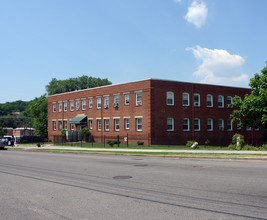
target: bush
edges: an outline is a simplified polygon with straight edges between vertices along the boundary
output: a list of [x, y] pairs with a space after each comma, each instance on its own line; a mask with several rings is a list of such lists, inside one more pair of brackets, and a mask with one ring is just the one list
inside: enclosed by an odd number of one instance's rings
[[144, 142], [142, 141], [137, 141], [137, 145], [144, 145]]
[[236, 133], [236, 134], [233, 135], [232, 140], [232, 145], [236, 146], [235, 147], [235, 150], [242, 150], [242, 149], [244, 146], [245, 145], [244, 136]]
[[253, 146], [249, 145], [245, 145], [242, 149], [243, 150], [248, 150], [246, 151], [253, 150], [258, 150]]
[[[187, 141], [186, 146], [186, 147], [191, 148], [191, 146], [197, 141], [192, 141], [194, 140], [191, 141]], [[195, 149], [199, 147], [197, 146], [195, 147], [193, 148]]]
[[83, 138], [84, 136], [84, 138], [90, 136], [91, 134], [90, 130], [88, 129], [90, 128], [85, 127], [83, 128], [82, 128], [80, 132]]
[[210, 140], [208, 138], [205, 142], [205, 145], [209, 145], [210, 144]]
[[260, 145], [259, 150], [267, 150], [267, 144], [265, 144], [261, 146]]
[[228, 147], [229, 150], [236, 150], [236, 145], [234, 145], [230, 144]]
[[118, 144], [119, 143], [120, 145], [121, 141], [118, 142], [117, 140], [107, 140], [107, 144], [109, 144], [112, 148], [114, 144]]
[[66, 131], [67, 130], [63, 129], [59, 132], [61, 132], [61, 134], [63, 137], [66, 136]]

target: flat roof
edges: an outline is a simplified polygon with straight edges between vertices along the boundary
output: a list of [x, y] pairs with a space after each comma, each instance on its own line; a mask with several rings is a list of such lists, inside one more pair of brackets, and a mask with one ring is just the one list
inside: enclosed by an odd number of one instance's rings
[[130, 83], [134, 83], [151, 80], [151, 81], [155, 80], [153, 81], [171, 82], [183, 83], [190, 84], [202, 85], [213, 86], [221, 87], [234, 88], [247, 89], [251, 89], [251, 88], [231, 86], [218, 85], [214, 84], [198, 83], [190, 82], [180, 81], [164, 79], [154, 78], [147, 78], [149, 79], [145, 79], [133, 81], [121, 83], [114, 84], [102, 86], [90, 88], [88, 88], [80, 90], [76, 90], [68, 92], [60, 93], [47, 96], [50, 97], [67, 94], [84, 91], [93, 90], [101, 88], [111, 87], [113, 86], [117, 86]]

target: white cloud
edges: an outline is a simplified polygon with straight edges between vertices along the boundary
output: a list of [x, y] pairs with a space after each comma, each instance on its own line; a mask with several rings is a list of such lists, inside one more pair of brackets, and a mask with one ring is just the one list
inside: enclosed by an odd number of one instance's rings
[[248, 75], [243, 73], [242, 68], [243, 63], [244, 64], [245, 60], [242, 56], [238, 55], [233, 55], [225, 50], [221, 49], [214, 49], [202, 48], [199, 46], [191, 48], [185, 48], [193, 52], [193, 54], [199, 63], [198, 69], [194, 74], [194, 76], [201, 78], [201, 83], [218, 84], [222, 85], [241, 86], [247, 86], [249, 81]]
[[205, 3], [206, 2], [194, 0], [190, 6], [188, 7], [188, 11], [185, 17], [185, 18], [189, 23], [193, 23], [197, 28], [199, 28], [205, 24], [207, 16], [208, 10]]

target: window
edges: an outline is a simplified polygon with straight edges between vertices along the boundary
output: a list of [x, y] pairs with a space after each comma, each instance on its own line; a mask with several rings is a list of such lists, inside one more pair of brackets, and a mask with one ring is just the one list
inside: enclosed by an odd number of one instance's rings
[[76, 101], [76, 111], [80, 110], [80, 100], [78, 98]]
[[184, 118], [183, 121], [183, 131], [189, 131], [189, 119], [188, 118]]
[[200, 106], [200, 95], [198, 94], [194, 94], [194, 106]]
[[67, 121], [64, 121], [63, 123], [63, 127], [66, 131], [67, 129]]
[[174, 105], [174, 93], [169, 91], [169, 92], [166, 93], [166, 104], [169, 105]]
[[102, 127], [101, 119], [97, 119], [97, 130], [100, 131], [101, 131]]
[[114, 129], [115, 131], [119, 131], [119, 119], [114, 119]]
[[56, 103], [53, 103], [53, 107], [52, 105], [53, 109], [53, 112], [56, 112]]
[[87, 99], [90, 101], [88, 101], [89, 105], [89, 108], [92, 108], [93, 106], [93, 102], [92, 98]]
[[90, 119], [89, 122], [89, 129], [93, 129], [93, 120]]
[[223, 108], [224, 106], [224, 97], [220, 95], [218, 97], [218, 106], [219, 108]]
[[70, 111], [74, 111], [74, 101], [72, 99], [70, 102]]
[[101, 109], [101, 101], [102, 101], [101, 97], [97, 97], [97, 109]]
[[207, 120], [207, 129], [208, 131], [212, 131], [213, 129], [213, 120], [209, 118]]
[[174, 131], [174, 119], [172, 118], [167, 118], [167, 131]]
[[109, 96], [105, 96], [104, 99], [104, 107], [105, 109], [109, 108]]
[[219, 119], [218, 124], [218, 129], [221, 131], [225, 130], [224, 129], [224, 120], [223, 119]]
[[189, 94], [187, 93], [183, 93], [183, 106], [189, 106], [190, 105], [189, 102]]
[[74, 124], [72, 122], [70, 125], [71, 130], [74, 130]]
[[199, 118], [195, 118], [194, 121], [194, 130], [196, 131], [200, 131], [200, 119]]
[[247, 132], [248, 131], [251, 131], [251, 127], [246, 127]]
[[129, 124], [129, 118], [125, 118], [124, 121], [125, 130], [129, 130], [130, 129]]
[[85, 110], [86, 108], [86, 99], [82, 99], [82, 110]]
[[237, 121], [237, 129], [240, 130], [241, 128], [241, 120]]
[[129, 94], [126, 94], [124, 95], [125, 105], [129, 105]]
[[53, 130], [56, 130], [56, 121], [54, 121], [52, 122]]
[[232, 98], [231, 96], [227, 96], [227, 108], [231, 108]]
[[67, 110], [67, 102], [64, 102], [63, 107], [64, 108], [64, 112], [68, 111]]
[[232, 121], [233, 120], [229, 119], [227, 121], [227, 129], [228, 131], [232, 131]]
[[142, 131], [142, 118], [136, 118], [136, 131]]
[[136, 95], [136, 105], [142, 105], [142, 93], [141, 92], [137, 92]]
[[115, 108], [119, 106], [119, 95], [114, 95], [114, 106]]
[[58, 126], [59, 130], [62, 130], [62, 121], [58, 121]]
[[109, 131], [109, 119], [104, 119], [105, 131]]
[[207, 96], [207, 107], [213, 107], [213, 96], [209, 94]]
[[62, 102], [60, 102], [58, 103], [59, 107], [59, 112], [62, 112]]

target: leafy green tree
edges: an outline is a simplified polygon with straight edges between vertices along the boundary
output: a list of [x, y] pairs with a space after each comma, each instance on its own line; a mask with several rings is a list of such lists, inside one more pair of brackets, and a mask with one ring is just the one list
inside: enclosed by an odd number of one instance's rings
[[31, 103], [28, 109], [24, 113], [24, 115], [31, 118], [31, 125], [34, 129], [34, 132], [36, 136], [44, 137], [45, 139], [47, 136], [47, 99], [46, 95], [42, 95], [41, 97], [37, 98], [34, 99]]
[[48, 95], [58, 94], [61, 93], [84, 89], [89, 88], [97, 87], [99, 86], [110, 85], [111, 83], [108, 79], [104, 79], [92, 77], [91, 76], [89, 77], [85, 75], [82, 75], [84, 76], [74, 78], [70, 78], [65, 80], [58, 80], [55, 78], [52, 79], [46, 87], [46, 88]]
[[250, 80], [250, 87], [254, 90], [252, 90], [251, 94], [245, 96], [244, 100], [241, 100], [237, 97], [235, 97], [232, 105], [238, 108], [232, 112], [231, 118], [235, 121], [241, 121], [241, 127], [251, 127], [258, 128], [266, 131], [267, 127], [267, 61], [266, 66], [261, 70], [261, 74], [257, 73]]

